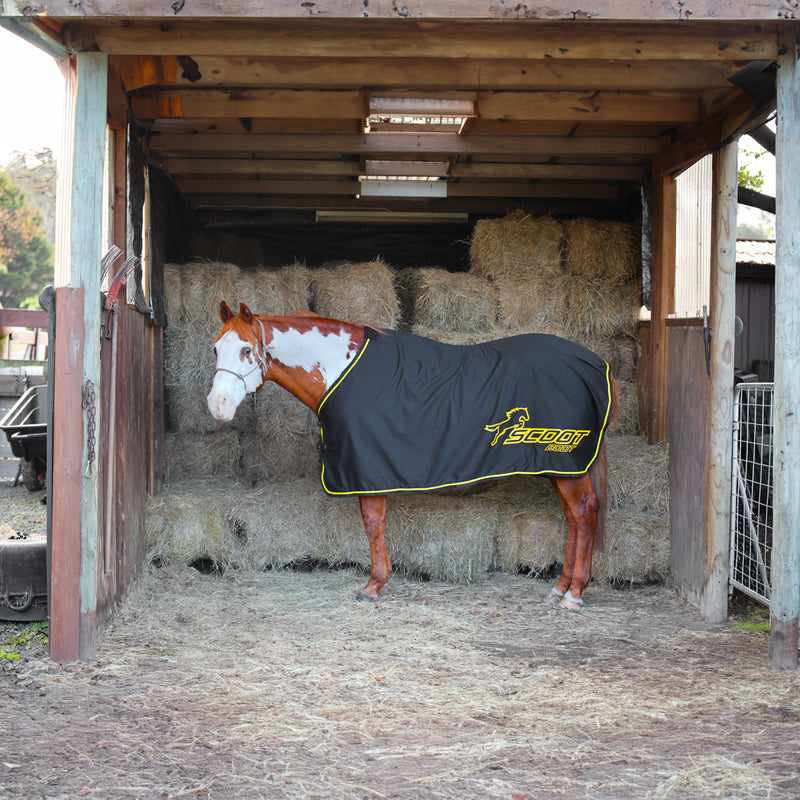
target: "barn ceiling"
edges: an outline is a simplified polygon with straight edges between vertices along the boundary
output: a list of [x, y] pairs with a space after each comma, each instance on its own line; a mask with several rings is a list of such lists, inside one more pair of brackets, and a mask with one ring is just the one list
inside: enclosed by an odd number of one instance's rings
[[108, 52], [112, 89], [121, 86], [155, 162], [168, 171], [195, 209], [209, 218], [294, 212], [330, 215], [363, 211], [488, 214], [519, 207], [540, 211], [623, 214], [652, 166], [675, 171], [765, 114], [775, 101], [772, 65], [778, 54], [778, 23], [727, 22], [621, 22], [514, 20], [356, 19], [169, 19], [67, 17], [40, 22], [70, 49]]

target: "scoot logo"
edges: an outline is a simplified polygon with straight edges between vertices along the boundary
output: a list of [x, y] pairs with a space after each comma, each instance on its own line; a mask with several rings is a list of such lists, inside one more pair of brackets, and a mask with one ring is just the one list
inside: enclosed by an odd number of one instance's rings
[[591, 431], [583, 430], [526, 427], [526, 423], [531, 419], [527, 407], [517, 407], [506, 412], [506, 418], [499, 422], [485, 426], [484, 430], [495, 434], [490, 446], [516, 444], [543, 444], [546, 451], [565, 452], [572, 452], [577, 446]]

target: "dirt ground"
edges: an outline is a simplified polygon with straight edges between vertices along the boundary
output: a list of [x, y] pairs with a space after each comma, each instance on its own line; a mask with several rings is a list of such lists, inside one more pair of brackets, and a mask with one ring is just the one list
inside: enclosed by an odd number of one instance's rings
[[149, 568], [98, 644], [96, 661], [59, 666], [50, 662], [39, 638], [15, 660], [0, 659], [0, 797], [5, 798], [305, 798], [504, 799], [565, 798], [797, 798], [800, 794], [800, 674], [769, 670], [766, 633], [738, 620], [712, 628], [662, 585], [623, 591], [590, 587], [585, 609], [575, 614], [542, 605], [549, 583], [500, 573], [468, 587], [393, 577], [380, 604], [358, 603], [354, 597], [365, 576], [350, 570], [208, 576], [190, 568]]

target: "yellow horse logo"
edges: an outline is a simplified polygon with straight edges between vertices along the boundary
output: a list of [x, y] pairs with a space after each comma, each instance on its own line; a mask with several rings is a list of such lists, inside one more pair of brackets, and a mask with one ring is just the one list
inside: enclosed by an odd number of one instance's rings
[[490, 446], [494, 446], [505, 433], [509, 433], [519, 428], [524, 428], [525, 423], [529, 421], [530, 417], [527, 407], [517, 407], [506, 412], [506, 417], [503, 421], [485, 426], [484, 431], [496, 432]]

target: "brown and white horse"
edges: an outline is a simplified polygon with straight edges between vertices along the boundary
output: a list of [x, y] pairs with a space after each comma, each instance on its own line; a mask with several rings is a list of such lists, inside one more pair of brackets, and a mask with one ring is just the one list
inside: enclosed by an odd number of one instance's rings
[[[356, 357], [365, 340], [366, 326], [322, 317], [309, 312], [269, 317], [253, 314], [243, 303], [236, 315], [223, 300], [220, 306], [220, 316], [223, 324], [216, 341], [216, 371], [207, 401], [210, 412], [218, 421], [230, 421], [246, 394], [258, 391], [269, 379], [283, 387], [316, 413], [323, 397]], [[590, 581], [592, 554], [595, 543], [601, 548], [604, 534], [606, 483], [606, 458], [604, 441], [587, 473], [576, 476], [548, 476], [562, 505], [568, 524], [568, 539], [561, 577], [545, 599], [570, 610], [583, 606], [582, 593]], [[387, 501], [386, 495], [362, 494], [359, 498], [361, 513], [370, 547], [371, 569], [369, 580], [358, 596], [363, 599], [376, 601], [390, 575], [391, 565], [384, 538]], [[611, 384], [616, 407], [616, 395], [612, 379]]]

